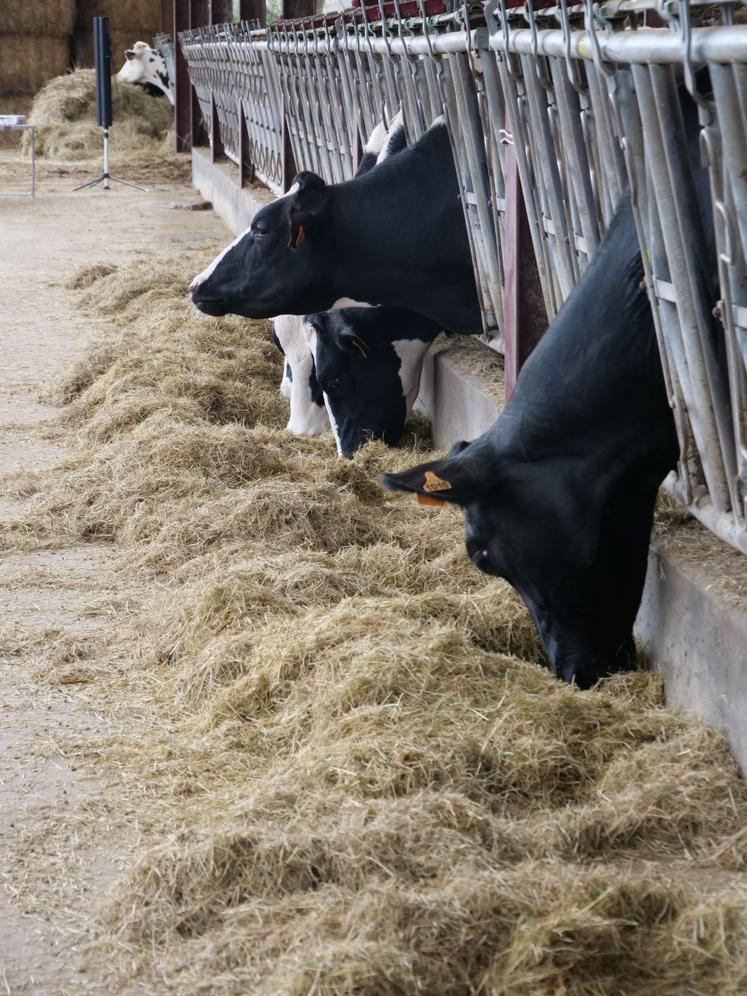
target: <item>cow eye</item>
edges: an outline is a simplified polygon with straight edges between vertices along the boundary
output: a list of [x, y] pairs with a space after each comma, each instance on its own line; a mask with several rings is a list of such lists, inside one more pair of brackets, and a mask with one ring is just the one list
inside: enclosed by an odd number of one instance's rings
[[256, 236], [262, 236], [268, 234], [269, 230], [268, 226], [264, 222], [259, 222], [252, 226], [252, 233]]
[[489, 551], [484, 548], [476, 550], [472, 557], [473, 565], [479, 570], [486, 573], [491, 573], [491, 559]]
[[339, 377], [331, 377], [325, 379], [321, 385], [323, 392], [332, 397], [339, 395], [342, 393], [344, 385], [342, 379]]

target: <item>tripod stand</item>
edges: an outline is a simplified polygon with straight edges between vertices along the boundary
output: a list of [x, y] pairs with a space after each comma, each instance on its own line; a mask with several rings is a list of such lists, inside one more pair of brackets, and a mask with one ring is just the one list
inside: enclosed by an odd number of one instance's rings
[[103, 184], [104, 190], [110, 190], [110, 181], [112, 181], [144, 192], [148, 189], [130, 182], [111, 176], [109, 172], [109, 130], [108, 126], [104, 126], [103, 133], [103, 171], [100, 176], [73, 189], [76, 191]]

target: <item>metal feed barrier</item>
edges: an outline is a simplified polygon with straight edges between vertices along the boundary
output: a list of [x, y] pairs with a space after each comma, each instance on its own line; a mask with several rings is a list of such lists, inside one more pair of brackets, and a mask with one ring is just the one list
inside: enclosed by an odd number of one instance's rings
[[[652, 30], [643, 21], [655, 6], [642, 0], [617, 0], [596, 4], [509, 7], [504, 0], [479, 12], [467, 7], [449, 11], [437, 0], [405, 0], [338, 16], [282, 23], [260, 33], [245, 25], [199, 29], [179, 36], [208, 129], [217, 127], [227, 155], [240, 162], [241, 128], [248, 132], [250, 158], [257, 175], [278, 193], [283, 187], [284, 135], [297, 169], [312, 169], [333, 183], [353, 176], [364, 139], [380, 119], [389, 120], [401, 105], [409, 138], [414, 140], [442, 113], [452, 141], [486, 332], [500, 349], [504, 322], [505, 258], [516, 206], [510, 192], [512, 171], [518, 173], [547, 318], [556, 313], [595, 254], [623, 188], [630, 185], [666, 381], [681, 446], [679, 469], [666, 484], [715, 534], [747, 553], [747, 26], [731, 24], [736, 4], [722, 6], [718, 25], [693, 28], [690, 3], [666, 2], [656, 9], [668, 26]], [[704, 243], [687, 160], [677, 87], [681, 77], [697, 103], [703, 163], [708, 167], [716, 233], [720, 287], [717, 332], [698, 280], [698, 257]], [[708, 65], [712, 93], [700, 94], [696, 69]]]

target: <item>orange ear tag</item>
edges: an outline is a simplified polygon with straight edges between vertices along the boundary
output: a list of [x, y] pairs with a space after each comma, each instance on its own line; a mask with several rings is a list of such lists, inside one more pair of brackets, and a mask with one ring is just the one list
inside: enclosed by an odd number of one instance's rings
[[425, 471], [425, 481], [423, 486], [423, 490], [428, 493], [436, 491], [444, 491], [451, 490], [453, 487], [452, 483], [446, 480], [439, 478], [436, 474], [431, 471]]
[[440, 507], [444, 506], [446, 503], [445, 499], [435, 498], [429, 495], [425, 495], [418, 492], [416, 494], [416, 498], [418, 503], [425, 506]]
[[361, 340], [356, 337], [353, 337], [352, 342], [355, 347], [360, 353], [364, 359], [368, 359], [368, 354]]
[[295, 248], [301, 244], [305, 241], [305, 235], [304, 230], [302, 225], [300, 225], [294, 237], [292, 233], [288, 243], [288, 248]]

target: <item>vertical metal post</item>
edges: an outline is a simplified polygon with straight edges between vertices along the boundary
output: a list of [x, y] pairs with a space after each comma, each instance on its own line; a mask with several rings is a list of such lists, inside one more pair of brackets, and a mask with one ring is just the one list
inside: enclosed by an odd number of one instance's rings
[[190, 0], [190, 10], [189, 19], [191, 28], [205, 26], [209, 24], [210, 20], [210, 0]]
[[282, 9], [282, 14], [285, 19], [292, 19], [310, 16], [315, 13], [315, 4], [314, 0], [283, 0]]
[[[288, 190], [297, 171], [292, 149], [286, 109], [287, 96], [284, 91], [283, 100], [283, 137], [282, 141], [283, 157], [283, 180], [282, 185], [284, 190]], [[282, 16], [287, 20], [313, 15], [315, 11], [315, 0], [283, 0], [282, 7]]]
[[[209, 137], [207, 130], [209, 123], [203, 121], [196, 90], [192, 86], [191, 91], [191, 141], [192, 147], [209, 145]], [[206, 26], [209, 22], [210, 13], [209, 0], [190, 0], [190, 28]], [[175, 47], [179, 49], [178, 43]]]
[[173, 0], [161, 0], [160, 29], [162, 33], [170, 36], [174, 41], [176, 46], [176, 39], [174, 33], [174, 7]]
[[240, 0], [239, 5], [239, 21], [256, 21], [261, 28], [266, 26], [266, 4], [265, 0]]
[[[190, 151], [192, 131], [192, 90], [186, 61], [179, 44], [175, 43], [174, 48], [176, 72], [175, 87], [175, 151], [186, 152]], [[172, 34], [176, 42], [179, 32], [190, 28], [190, 0], [172, 0]]]
[[210, 24], [221, 24], [233, 21], [233, 5], [232, 0], [209, 0], [210, 6]]
[[215, 162], [224, 156], [224, 147], [220, 135], [220, 128], [217, 108], [214, 94], [211, 97], [211, 113], [212, 117], [211, 124], [211, 134], [212, 138], [211, 145], [211, 161]]
[[250, 154], [250, 146], [248, 132], [244, 110], [243, 102], [239, 100], [239, 186], [244, 187], [247, 181], [253, 180], [254, 176], [254, 171]]
[[109, 130], [106, 126], [103, 131], [103, 186], [104, 190], [110, 190], [109, 158]]
[[505, 376], [505, 396], [507, 402], [512, 393], [521, 368], [548, 326], [537, 265], [532, 247], [529, 224], [519, 181], [518, 168], [513, 145], [506, 148], [504, 164], [506, 200], [503, 248], [504, 287], [503, 292], [503, 321]]
[[283, 97], [283, 121], [282, 144], [282, 154], [283, 158], [282, 165], [283, 178], [282, 179], [282, 187], [283, 191], [288, 191], [297, 172], [297, 168], [293, 154], [285, 109], [286, 100]]

